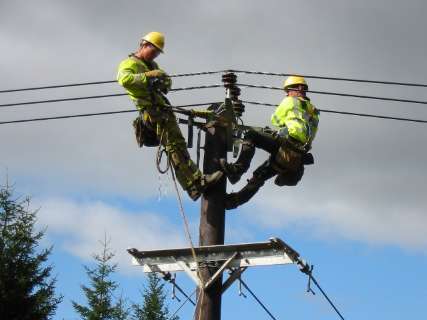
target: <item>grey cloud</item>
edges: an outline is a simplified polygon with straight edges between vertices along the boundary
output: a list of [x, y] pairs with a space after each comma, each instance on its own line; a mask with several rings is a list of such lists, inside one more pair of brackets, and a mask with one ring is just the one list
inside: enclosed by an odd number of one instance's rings
[[[167, 33], [166, 53], [159, 58], [160, 65], [172, 73], [234, 68], [426, 83], [426, 62], [427, 44], [424, 40], [427, 27], [423, 14], [426, 10], [425, 1], [364, 1], [309, 1], [292, 3], [281, 1], [218, 1], [214, 2], [190, 1], [180, 2], [158, 1], [154, 3], [102, 1], [46, 1], [30, 2], [18, 1], [3, 3], [0, 18], [2, 89], [57, 83], [114, 79], [118, 62], [135, 48], [141, 35], [150, 30], [158, 30]], [[427, 156], [424, 147], [427, 135], [425, 125], [333, 115], [323, 113], [315, 146], [316, 165], [308, 168], [301, 185], [293, 190], [277, 188], [270, 183], [256, 196], [256, 201], [271, 201], [275, 219], [281, 226], [296, 219], [308, 224], [313, 218], [324, 228], [330, 226], [334, 233], [366, 241], [379, 241], [424, 248], [426, 244], [419, 236], [420, 226], [425, 226], [425, 167]], [[36, 181], [38, 190], [63, 193], [74, 191], [119, 195], [133, 198], [154, 197], [157, 193], [158, 179], [154, 164], [154, 149], [136, 149], [130, 125], [132, 114], [103, 117], [0, 126], [1, 170], [7, 167], [11, 176], [22, 175]], [[5, 120], [56, 114], [69, 114], [134, 108], [125, 96], [124, 98], [0, 109], [0, 118]], [[320, 108], [324, 108], [427, 119], [425, 106], [313, 95], [313, 102]], [[427, 100], [427, 92], [421, 89], [310, 80], [311, 89]], [[117, 84], [104, 86], [18, 94], [1, 95], [1, 103], [17, 101], [122, 92]], [[171, 94], [174, 104], [222, 99], [223, 91], [219, 89], [214, 91], [205, 90]], [[246, 124], [266, 125], [274, 108], [248, 107], [244, 119]], [[282, 92], [245, 89], [242, 98], [277, 103], [282, 99]], [[175, 86], [219, 82], [218, 76], [189, 79], [176, 79]], [[283, 79], [265, 77], [241, 76], [242, 81], [280, 86]], [[261, 151], [254, 161], [252, 169], [267, 156]], [[283, 193], [288, 196], [282, 203]]]

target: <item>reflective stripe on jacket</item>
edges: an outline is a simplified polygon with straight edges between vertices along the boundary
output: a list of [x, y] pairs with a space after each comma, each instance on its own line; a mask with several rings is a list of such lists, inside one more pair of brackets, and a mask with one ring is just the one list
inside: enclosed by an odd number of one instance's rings
[[162, 105], [166, 104], [162, 96], [150, 87], [150, 83], [148, 79], [145, 75], [145, 72], [156, 69], [158, 69], [158, 65], [154, 62], [148, 63], [132, 55], [121, 62], [118, 68], [117, 80], [124, 88], [139, 110], [142, 110], [153, 105], [153, 101], [157, 105]]
[[309, 98], [305, 99], [301, 97], [285, 97], [276, 109], [271, 118], [272, 125], [281, 128], [287, 127], [286, 128], [290, 136], [304, 144], [311, 144], [316, 134], [319, 120], [319, 112], [310, 101]]

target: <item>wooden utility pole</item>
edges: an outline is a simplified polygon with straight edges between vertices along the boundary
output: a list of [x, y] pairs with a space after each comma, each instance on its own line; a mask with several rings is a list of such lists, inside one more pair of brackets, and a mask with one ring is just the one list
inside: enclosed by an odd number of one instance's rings
[[[199, 231], [199, 245], [203, 246], [224, 244], [225, 228], [225, 210], [224, 201], [226, 194], [226, 177], [224, 176], [220, 182], [210, 189], [203, 195], [201, 203], [201, 213]], [[230, 128], [214, 125], [206, 130], [205, 140], [203, 170], [204, 174], [210, 174], [220, 169], [218, 160], [221, 158], [227, 159], [227, 151], [231, 151], [231, 135]], [[220, 276], [210, 288], [198, 293], [198, 298], [196, 310], [196, 320], [221, 320], [221, 302], [222, 276]], [[225, 105], [231, 107], [231, 99], [236, 100], [238, 95], [235, 85], [236, 81], [236, 75], [229, 73], [222, 76], [226, 92], [226, 101]], [[201, 266], [199, 267], [202, 283], [206, 283], [219, 268], [216, 266]], [[231, 112], [229, 110], [224, 113]]]
[[[199, 245], [202, 246], [224, 244], [225, 216], [224, 200], [226, 192], [226, 179], [225, 177], [206, 193], [203, 196], [201, 203], [201, 212], [199, 232]], [[217, 127], [212, 127], [210, 131], [206, 132], [204, 160], [204, 173], [208, 174], [214, 172], [219, 169], [218, 165], [215, 159], [226, 158], [227, 154], [225, 129]], [[196, 319], [211, 320], [221, 320], [221, 300], [222, 276], [208, 289], [196, 294], [198, 298], [196, 312]], [[205, 266], [202, 265], [199, 267], [202, 283], [206, 283], [216, 271], [219, 267]]]

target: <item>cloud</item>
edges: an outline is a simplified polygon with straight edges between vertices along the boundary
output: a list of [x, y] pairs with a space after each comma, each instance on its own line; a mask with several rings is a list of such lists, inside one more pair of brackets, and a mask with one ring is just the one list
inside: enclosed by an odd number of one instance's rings
[[154, 213], [146, 212], [133, 212], [99, 201], [82, 203], [65, 199], [35, 199], [32, 206], [39, 205], [38, 222], [39, 226], [47, 226], [47, 236], [56, 243], [56, 250], [60, 249], [85, 260], [91, 259], [93, 254], [100, 252], [100, 241], [104, 239], [105, 234], [110, 240], [111, 250], [116, 253], [115, 259], [119, 264], [121, 271], [128, 272], [135, 269], [131, 264], [131, 256], [126, 252], [126, 248], [136, 248], [140, 250], [160, 249], [185, 246], [185, 238], [180, 229], [173, 225], [164, 217]]
[[[363, 0], [358, 2], [329, 1], [327, 5], [318, 1], [288, 3], [280, 1], [247, 5], [247, 1], [216, 1], [214, 5], [193, 0], [186, 4], [157, 1], [148, 6], [137, 1], [121, 3], [110, 1], [108, 6], [82, 1], [49, 3], [49, 10], [39, 3], [16, 1], [2, 3], [0, 12], [2, 60], [0, 64], [6, 88], [83, 81], [109, 80], [114, 78], [118, 62], [134, 49], [140, 36], [151, 29], [166, 32], [166, 53], [159, 58], [160, 66], [173, 73], [236, 68], [399, 81], [425, 82], [427, 46], [425, 40], [426, 20], [422, 17], [427, 2], [421, 0], [390, 4], [386, 0], [371, 1]], [[283, 226], [296, 221], [313, 226], [312, 230], [373, 243], [387, 243], [416, 248], [426, 248], [419, 227], [425, 224], [425, 197], [427, 152], [425, 148], [425, 125], [333, 115], [322, 112], [319, 132], [314, 145], [316, 164], [308, 169], [300, 187], [280, 189], [268, 183], [260, 192], [253, 202], [265, 213], [260, 222], [267, 226]], [[29, 192], [48, 197], [87, 194], [103, 198], [111, 196], [133, 199], [150, 199], [158, 193], [158, 175], [155, 168], [155, 149], [136, 147], [131, 126], [132, 115], [123, 115], [0, 126], [1, 146], [0, 170], [7, 168], [12, 179], [28, 182]], [[1, 120], [126, 109], [134, 108], [127, 97], [1, 109]], [[314, 104], [321, 108], [427, 119], [427, 110], [414, 105], [312, 95]], [[311, 89], [426, 100], [425, 90], [316, 80], [310, 79]], [[122, 92], [117, 84], [103, 86], [2, 95], [2, 103]], [[207, 102], [223, 98], [223, 90], [171, 93], [172, 103]], [[266, 125], [273, 110], [248, 105], [244, 117], [245, 124]], [[244, 99], [277, 103], [282, 97], [280, 92], [246, 89], [241, 91]], [[200, 77], [189, 79], [174, 79], [174, 86], [218, 83], [220, 77]], [[239, 76], [245, 82], [279, 86], [284, 79], [267, 77]], [[121, 218], [133, 227], [134, 215], [110, 210], [107, 221]], [[64, 201], [63, 205], [76, 206], [77, 213], [88, 209], [85, 205]], [[254, 161], [253, 170], [266, 154], [260, 153]], [[84, 252], [83, 245], [75, 249], [70, 243], [67, 249]], [[74, 227], [84, 240], [90, 236]], [[101, 230], [95, 239], [103, 238]], [[96, 220], [103, 221], [100, 212]], [[255, 222], [259, 216], [250, 216]]]

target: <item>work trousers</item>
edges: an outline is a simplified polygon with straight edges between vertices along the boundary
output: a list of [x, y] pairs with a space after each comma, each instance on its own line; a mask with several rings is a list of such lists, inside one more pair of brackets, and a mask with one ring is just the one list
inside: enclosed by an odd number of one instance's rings
[[[264, 184], [268, 180], [277, 175], [275, 183], [281, 186], [285, 185], [292, 186], [296, 185], [302, 178], [304, 171], [304, 167], [302, 164], [296, 171], [292, 170], [287, 170], [279, 172], [274, 168], [274, 163], [273, 163], [281, 145], [280, 139], [274, 134], [266, 133], [249, 130], [245, 136], [245, 143], [252, 146], [267, 151], [271, 156], [265, 161], [254, 171], [253, 175], [242, 189], [237, 192], [228, 195], [226, 201], [226, 208], [231, 209], [235, 208], [249, 201], [258, 191]], [[254, 153], [253, 152], [251, 157], [239, 156], [237, 162], [242, 161], [244, 162], [237, 165], [243, 168], [248, 168]], [[248, 156], [252, 153], [247, 152]]]
[[187, 149], [186, 141], [185, 140], [178, 125], [177, 120], [173, 112], [163, 107], [161, 108], [146, 108], [144, 112], [148, 113], [148, 120], [156, 131], [157, 136], [162, 146], [164, 146], [174, 170], [178, 181], [184, 190], [188, 190], [191, 188], [198, 188], [200, 184], [202, 173], [191, 159]]

